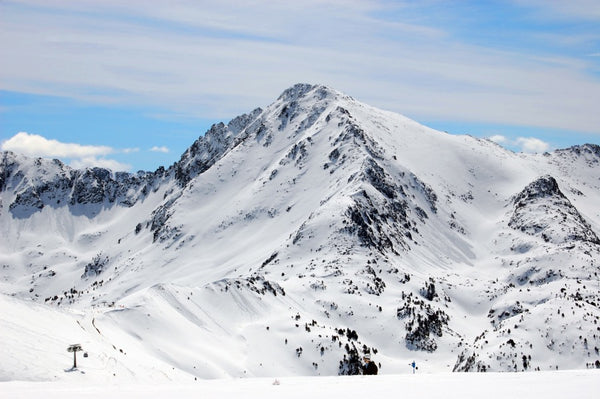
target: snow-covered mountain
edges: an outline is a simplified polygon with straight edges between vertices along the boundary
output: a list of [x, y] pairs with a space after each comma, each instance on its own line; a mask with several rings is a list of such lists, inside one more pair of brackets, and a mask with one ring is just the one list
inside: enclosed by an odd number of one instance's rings
[[[272, 105], [214, 126], [197, 140], [171, 168], [135, 174], [116, 173], [100, 168], [74, 170], [57, 160], [31, 159], [8, 151], [0, 154], [0, 332], [0, 380], [84, 378], [188, 379], [230, 376], [329, 375], [354, 373], [362, 353], [371, 353], [383, 373], [411, 372], [407, 364], [415, 360], [421, 370], [494, 371], [600, 367], [600, 238], [600, 146], [588, 144], [541, 155], [516, 154], [486, 140], [437, 132], [402, 116], [373, 108], [325, 86], [300, 84], [285, 91]], [[62, 372], [72, 358], [65, 348], [76, 341], [90, 354], [79, 362], [86, 375]]]

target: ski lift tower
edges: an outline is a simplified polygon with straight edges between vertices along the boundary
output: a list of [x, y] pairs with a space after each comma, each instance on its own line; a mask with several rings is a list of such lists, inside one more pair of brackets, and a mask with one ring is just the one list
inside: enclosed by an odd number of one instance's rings
[[67, 349], [68, 352], [73, 352], [74, 356], [73, 370], [77, 368], [76, 356], [76, 354], [78, 351], [82, 351], [82, 348], [80, 344], [71, 344]]

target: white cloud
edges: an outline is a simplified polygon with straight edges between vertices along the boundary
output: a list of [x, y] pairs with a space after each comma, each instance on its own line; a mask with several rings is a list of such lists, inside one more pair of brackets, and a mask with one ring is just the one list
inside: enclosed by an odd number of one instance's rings
[[488, 138], [488, 139], [499, 144], [507, 143], [507, 141], [508, 141], [506, 137], [502, 135], [494, 135], [489, 137]]
[[113, 171], [128, 171], [131, 169], [131, 165], [121, 163], [115, 160], [109, 159], [100, 158], [92, 157], [85, 157], [83, 158], [75, 159], [70, 162], [70, 166], [77, 169], [81, 169], [91, 167], [99, 167], [109, 169]]
[[168, 148], [164, 146], [157, 147], [159, 146], [154, 146], [149, 150], [153, 152], [169, 153], [169, 148]]
[[488, 137], [488, 139], [507, 148], [521, 152], [534, 153], [540, 153], [548, 151], [551, 148], [550, 144], [538, 138], [532, 137], [519, 137], [515, 139], [512, 139], [502, 135], [495, 135]]
[[74, 143], [64, 143], [38, 135], [25, 132], [19, 132], [14, 136], [2, 143], [1, 150], [17, 152], [34, 157], [78, 158], [103, 156], [114, 152], [113, 148], [106, 146], [100, 146], [82, 145]]
[[548, 143], [541, 140], [537, 138], [530, 137], [528, 138], [520, 137], [516, 139], [516, 144], [520, 146], [523, 152], [536, 153], [541, 153], [546, 151], [551, 147]]
[[[33, 157], [71, 159], [70, 165], [75, 168], [96, 167], [101, 167], [110, 169], [114, 171], [127, 171], [131, 169], [130, 165], [124, 164], [115, 160], [103, 158], [105, 156], [117, 152], [113, 148], [106, 146], [83, 145], [74, 143], [65, 143], [38, 135], [25, 132], [20, 132], [15, 135], [1, 144], [0, 148], [4, 151], [11, 151]], [[121, 152], [128, 153], [137, 151], [137, 149], [126, 149]]]

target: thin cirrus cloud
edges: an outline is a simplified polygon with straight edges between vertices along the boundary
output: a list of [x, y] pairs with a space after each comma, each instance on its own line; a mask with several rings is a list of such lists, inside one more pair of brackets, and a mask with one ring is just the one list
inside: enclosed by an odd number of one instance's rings
[[[524, 49], [517, 42], [497, 47], [494, 42], [471, 41], [457, 33], [465, 20], [459, 13], [469, 8], [438, 7], [438, 2], [336, 0], [297, 2], [276, 2], [259, 0], [251, 3], [228, 1], [209, 3], [182, 0], [173, 5], [154, 0], [121, 2], [112, 0], [80, 2], [25, 0], [21, 3], [5, 2], [5, 21], [0, 26], [0, 46], [4, 55], [0, 78], [8, 90], [63, 96], [85, 101], [167, 107], [174, 112], [202, 118], [225, 118], [267, 104], [285, 88], [300, 81], [328, 84], [370, 104], [423, 120], [456, 120], [573, 130], [597, 133], [600, 122], [596, 104], [600, 103], [600, 82], [595, 74], [596, 57], [577, 57], [550, 47], [553, 42], [541, 39]], [[522, 11], [521, 19], [553, 20], [562, 11], [570, 21], [597, 19], [595, 2], [587, 0], [526, 2], [515, 0], [506, 3], [514, 13]], [[535, 51], [537, 45], [543, 42], [545, 51]]]
[[[11, 151], [34, 157], [50, 158], [71, 159], [70, 165], [75, 168], [96, 167], [102, 167], [117, 171], [126, 171], [131, 169], [131, 166], [105, 157], [118, 151], [108, 146], [96, 145], [83, 145], [75, 143], [65, 143], [52, 139], [48, 139], [42, 136], [25, 132], [20, 132], [2, 143], [0, 147], [3, 151]], [[124, 153], [128, 153], [137, 151], [137, 149], [125, 149], [119, 151]]]
[[511, 0], [526, 7], [535, 7], [545, 9], [544, 14], [556, 19], [563, 20], [571, 18], [576, 18], [585, 20], [600, 21], [600, 3], [596, 0], [571, 0], [567, 1], [561, 0]]

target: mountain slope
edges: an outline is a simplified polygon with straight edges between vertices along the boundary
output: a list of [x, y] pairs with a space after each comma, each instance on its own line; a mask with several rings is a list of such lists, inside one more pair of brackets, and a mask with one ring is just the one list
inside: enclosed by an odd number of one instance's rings
[[[384, 373], [409, 371], [405, 364], [415, 359], [426, 370], [518, 370], [592, 367], [600, 357], [598, 263], [599, 259], [600, 147], [590, 144], [543, 155], [514, 154], [488, 141], [436, 132], [402, 116], [372, 108], [328, 87], [301, 84], [288, 89], [271, 106], [214, 126], [193, 144], [172, 167], [151, 173], [117, 174], [101, 169], [75, 171], [57, 161], [35, 160], [3, 152], [0, 170], [2, 293], [16, 297], [2, 300], [13, 309], [33, 301], [31, 312], [49, 315], [56, 313], [80, 326], [80, 337], [70, 331], [58, 339], [65, 345], [76, 339], [97, 351], [90, 359], [96, 377], [141, 373], [173, 378], [355, 373], [361, 353], [371, 352]], [[0, 372], [2, 378], [53, 378], [41, 365], [16, 376], [12, 370], [21, 369], [23, 360], [14, 357]], [[4, 315], [2, 324], [22, 326], [24, 322]], [[47, 326], [36, 325], [33, 335], [46, 333]], [[51, 351], [47, 356], [57, 361], [59, 355]]]

